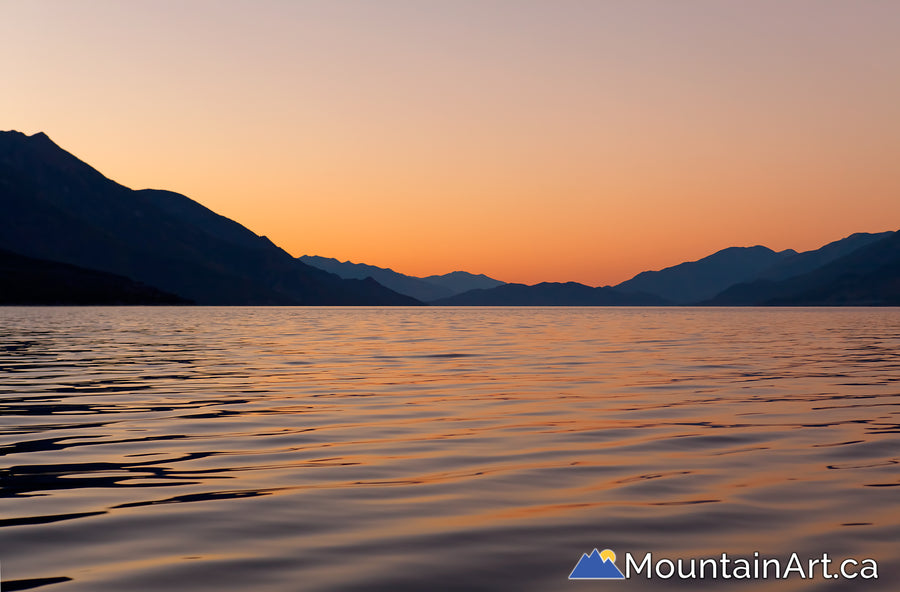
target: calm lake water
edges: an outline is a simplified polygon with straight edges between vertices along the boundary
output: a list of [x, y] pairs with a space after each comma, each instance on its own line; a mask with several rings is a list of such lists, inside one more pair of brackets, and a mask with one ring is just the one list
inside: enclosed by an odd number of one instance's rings
[[877, 559], [879, 579], [718, 581], [709, 588], [751, 590], [900, 590], [900, 309], [342, 308], [100, 308], [0, 308], [0, 565], [4, 590], [96, 591], [617, 590], [694, 589], [699, 583], [645, 578], [616, 582], [566, 580], [583, 552], [611, 547], [622, 570], [626, 551], [637, 557], [754, 557], [817, 557]]

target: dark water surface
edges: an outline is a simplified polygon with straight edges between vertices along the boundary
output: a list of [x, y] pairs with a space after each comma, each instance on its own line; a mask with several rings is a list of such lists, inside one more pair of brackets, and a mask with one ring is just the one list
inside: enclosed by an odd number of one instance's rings
[[626, 553], [659, 557], [762, 556], [877, 559], [879, 580], [718, 581], [708, 588], [749, 590], [899, 590], [900, 582], [900, 309], [664, 309], [550, 308], [423, 309], [189, 308], [0, 308], [0, 564], [4, 591], [37, 588], [43, 591], [604, 590], [692, 589], [698, 583], [656, 579], [615, 582], [566, 580], [581, 555], [596, 547]]

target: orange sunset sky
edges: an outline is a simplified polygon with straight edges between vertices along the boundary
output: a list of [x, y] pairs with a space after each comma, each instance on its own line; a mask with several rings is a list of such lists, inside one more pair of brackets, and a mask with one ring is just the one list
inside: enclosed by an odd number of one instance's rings
[[398, 1], [0, 0], [0, 128], [46, 133], [57, 143], [125, 186], [176, 190], [268, 237], [294, 255], [313, 254], [379, 265], [418, 276], [463, 269], [513, 282], [578, 281], [593, 285], [616, 284], [645, 269], [657, 269], [735, 245], [807, 250], [857, 231], [897, 230], [900, 218], [900, 3], [892, 0], [618, 1]]

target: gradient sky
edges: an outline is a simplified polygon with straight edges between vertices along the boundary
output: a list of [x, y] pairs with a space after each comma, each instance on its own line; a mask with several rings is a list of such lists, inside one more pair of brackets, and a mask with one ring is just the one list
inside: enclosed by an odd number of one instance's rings
[[123, 185], [176, 190], [268, 237], [294, 255], [313, 254], [379, 265], [419, 276], [465, 269], [509, 281], [579, 281], [593, 285], [615, 284], [639, 272], [696, 259], [733, 244], [807, 250], [856, 232], [900, 229], [900, 2], [892, 0], [616, 1], [398, 1], [0, 0], [0, 129], [47, 133], [54, 141]]

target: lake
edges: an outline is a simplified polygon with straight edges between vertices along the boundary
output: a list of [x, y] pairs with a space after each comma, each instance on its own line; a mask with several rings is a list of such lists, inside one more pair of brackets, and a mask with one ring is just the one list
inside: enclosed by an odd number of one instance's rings
[[14, 308], [0, 308], [0, 564], [3, 591], [33, 589], [50, 592], [115, 591], [609, 590], [696, 589], [702, 582], [633, 574], [627, 583], [567, 580], [583, 553], [611, 548], [622, 571], [627, 553], [643, 558], [765, 557], [788, 562], [789, 556], [874, 559], [879, 579], [805, 578], [706, 581], [708, 588], [775, 591], [897, 590], [900, 567], [900, 309], [490, 308], [232, 308], [180, 307]]

